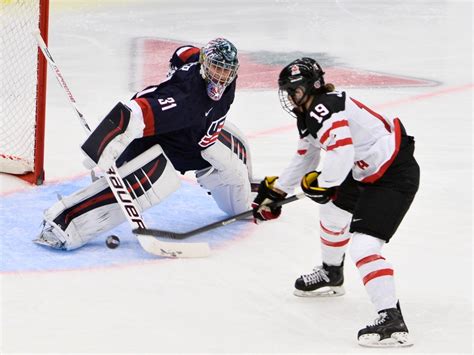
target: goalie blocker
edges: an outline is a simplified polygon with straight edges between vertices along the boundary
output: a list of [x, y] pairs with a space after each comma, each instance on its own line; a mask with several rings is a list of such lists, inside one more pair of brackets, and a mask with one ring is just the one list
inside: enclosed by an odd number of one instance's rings
[[135, 112], [121, 102], [119, 102], [101, 122], [89, 136], [81, 147], [86, 156], [85, 164], [88, 168], [92, 168], [97, 164], [103, 171], [108, 170], [134, 139], [141, 137], [145, 126], [139, 112]]

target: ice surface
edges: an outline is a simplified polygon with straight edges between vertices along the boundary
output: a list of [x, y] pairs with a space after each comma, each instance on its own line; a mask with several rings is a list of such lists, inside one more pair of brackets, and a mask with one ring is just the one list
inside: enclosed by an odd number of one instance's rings
[[[129, 99], [147, 72], [144, 63], [162, 63], [171, 53], [162, 42], [202, 44], [219, 35], [231, 39], [248, 61], [240, 76], [237, 97], [228, 117], [249, 136], [256, 176], [278, 174], [294, 152], [297, 136], [290, 119], [280, 107], [273, 83], [280, 66], [303, 54], [315, 56], [328, 70], [335, 84], [369, 106], [384, 113], [398, 116], [417, 141], [416, 155], [422, 170], [421, 187], [412, 207], [391, 243], [387, 245], [383, 253], [394, 266], [398, 291], [406, 321], [416, 344], [410, 349], [397, 349], [397, 353], [472, 353], [472, 5], [470, 1], [196, 1], [80, 1], [52, 0], [49, 47], [88, 121], [94, 126], [119, 100]], [[125, 224], [114, 231], [123, 241], [117, 250], [106, 249], [103, 235], [82, 249], [69, 253], [51, 251], [29, 242], [39, 231], [42, 211], [54, 201], [56, 192], [67, 194], [89, 182], [78, 147], [84, 139], [83, 131], [51, 73], [48, 82], [46, 141], [46, 185], [32, 188], [8, 176], [1, 176], [1, 352], [45, 353], [172, 353], [389, 353], [359, 347], [356, 342], [357, 330], [376, 317], [354, 266], [348, 259], [346, 270], [346, 295], [333, 299], [302, 299], [292, 296], [294, 279], [320, 262], [317, 206], [306, 199], [286, 206], [280, 220], [259, 225], [236, 223], [196, 238], [211, 241], [212, 256], [206, 259], [172, 260], [151, 257], [141, 250]], [[146, 220], [162, 228], [172, 228], [179, 220], [184, 231], [224, 217], [211, 200], [187, 175], [182, 189], [162, 205], [145, 214]]]

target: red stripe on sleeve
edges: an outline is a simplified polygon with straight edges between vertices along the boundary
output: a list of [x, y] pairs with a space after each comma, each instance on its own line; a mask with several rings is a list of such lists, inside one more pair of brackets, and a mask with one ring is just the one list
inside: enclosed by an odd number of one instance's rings
[[154, 115], [151, 106], [147, 100], [148, 99], [142, 98], [137, 98], [139, 99], [135, 99], [135, 100], [140, 107], [141, 108], [145, 127], [143, 131], [143, 135], [144, 137], [149, 136], [151, 136], [155, 134], [155, 124]]
[[332, 145], [327, 147], [327, 151], [330, 151], [336, 149], [336, 148], [348, 145], [352, 145], [353, 143], [352, 138], [346, 138], [339, 140], [335, 142], [336, 143]]
[[328, 138], [330, 134], [330, 131], [334, 129], [346, 126], [349, 126], [347, 120], [339, 120], [341, 121], [336, 121], [332, 123], [331, 127], [321, 136], [320, 141], [321, 144], [325, 144], [324, 143]]
[[396, 157], [399, 151], [401, 139], [401, 132], [400, 121], [397, 117], [394, 121], [395, 137], [395, 149], [390, 159], [381, 166], [379, 170], [375, 173], [363, 179], [362, 182], [367, 183], [372, 183], [376, 181], [383, 176], [383, 175], [392, 163], [393, 161]]
[[189, 58], [191, 56], [194, 54], [198, 53], [201, 50], [198, 48], [194, 47], [187, 50], [180, 54], [179, 53], [179, 58], [184, 62], [186, 62]]
[[357, 260], [356, 267], [358, 268], [365, 264], [369, 263], [370, 262], [382, 259], [385, 260], [385, 258], [380, 255], [374, 254], [375, 255], [370, 255], [361, 259], [358, 262]]
[[368, 284], [367, 283], [375, 278], [385, 276], [393, 276], [393, 269], [381, 269], [372, 272], [366, 275], [363, 279], [363, 280], [364, 285]]

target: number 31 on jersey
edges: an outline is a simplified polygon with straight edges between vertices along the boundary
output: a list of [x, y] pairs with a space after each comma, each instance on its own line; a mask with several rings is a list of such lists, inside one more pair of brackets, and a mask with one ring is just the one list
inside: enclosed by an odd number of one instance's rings
[[159, 104], [162, 106], [162, 111], [166, 111], [167, 110], [177, 106], [176, 102], [175, 102], [174, 98], [170, 97], [169, 98], [163, 99], [158, 99]]

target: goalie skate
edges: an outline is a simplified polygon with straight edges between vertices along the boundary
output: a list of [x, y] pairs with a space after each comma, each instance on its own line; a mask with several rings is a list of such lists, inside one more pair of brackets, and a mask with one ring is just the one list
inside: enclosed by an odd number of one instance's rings
[[312, 273], [303, 275], [298, 278], [295, 283], [295, 288], [294, 295], [300, 297], [329, 297], [342, 296], [345, 292], [343, 285], [344, 280], [343, 275], [343, 263], [339, 266], [331, 266], [323, 263], [323, 265], [314, 268]]
[[65, 250], [65, 241], [57, 232], [57, 228], [56, 228], [44, 221], [43, 222], [43, 228], [38, 238], [33, 240], [34, 243], [45, 246], [55, 249]]
[[363, 329], [360, 330], [358, 334], [358, 339], [359, 345], [366, 347], [406, 347], [414, 345], [409, 336], [408, 330], [405, 324], [400, 310], [396, 308], [390, 308], [379, 312], [379, 317], [374, 322], [374, 324], [369, 325]]

